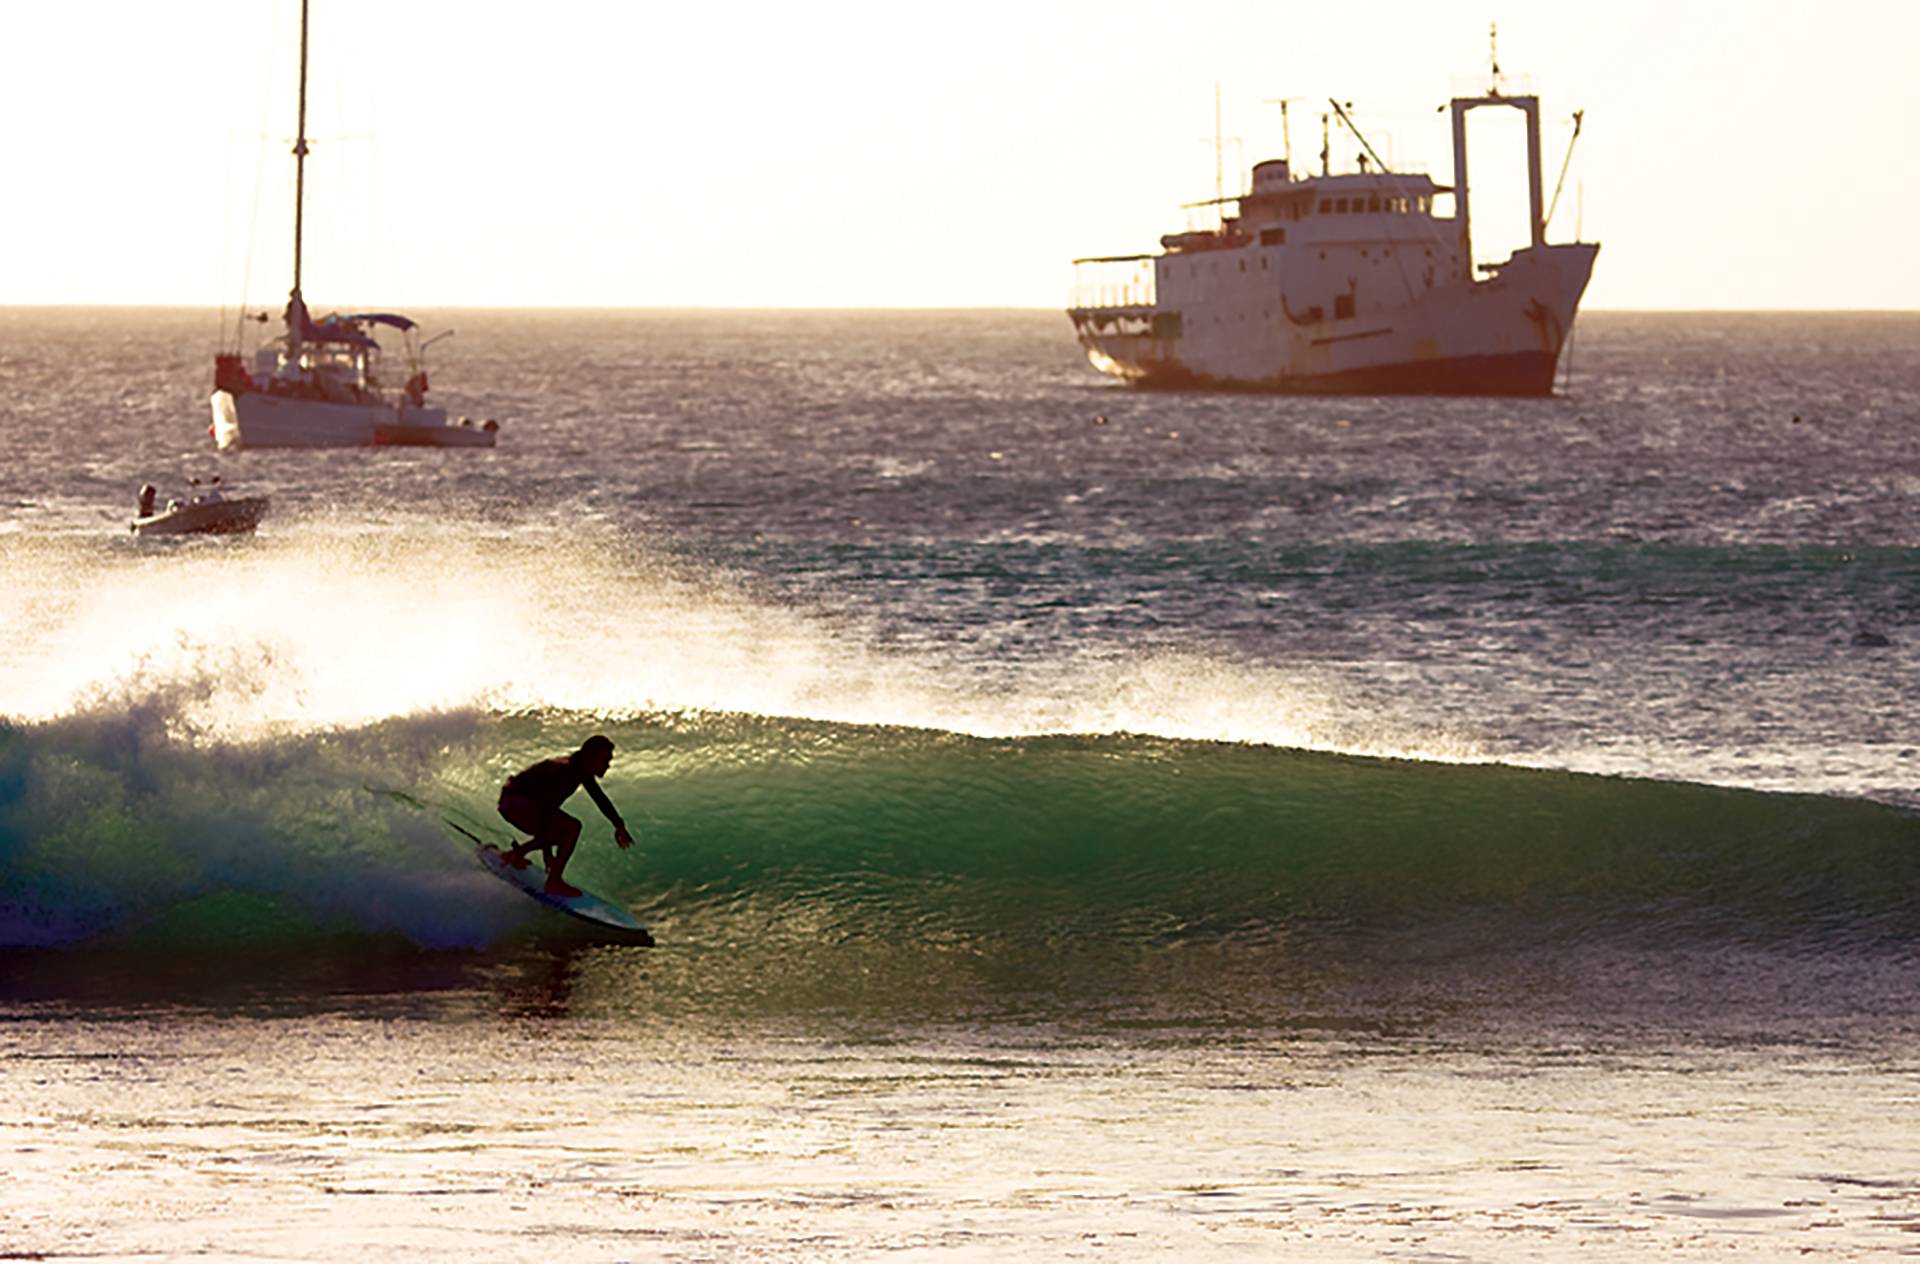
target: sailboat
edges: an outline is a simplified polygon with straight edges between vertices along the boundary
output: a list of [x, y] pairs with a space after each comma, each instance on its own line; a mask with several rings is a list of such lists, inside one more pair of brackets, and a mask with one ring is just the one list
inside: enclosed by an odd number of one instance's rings
[[[307, 135], [308, 0], [301, 0], [301, 34], [297, 139], [292, 150], [296, 171], [292, 289], [283, 316], [285, 334], [258, 348], [250, 371], [238, 346], [216, 353], [210, 432], [218, 448], [385, 446], [493, 447], [496, 440], [496, 423], [450, 422], [444, 409], [428, 406], [424, 351], [436, 339], [418, 342], [416, 321], [393, 312], [359, 312], [312, 317], [302, 294], [302, 243]], [[405, 377], [389, 377], [375, 330], [393, 330], [404, 344]]]

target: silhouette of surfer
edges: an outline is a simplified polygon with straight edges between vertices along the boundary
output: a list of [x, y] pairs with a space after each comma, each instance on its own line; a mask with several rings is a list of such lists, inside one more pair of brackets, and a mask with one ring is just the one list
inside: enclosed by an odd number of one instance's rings
[[596, 782], [609, 768], [615, 744], [604, 735], [593, 735], [571, 754], [541, 761], [515, 774], [503, 784], [498, 804], [499, 815], [532, 838], [501, 853], [506, 863], [516, 868], [527, 868], [527, 854], [537, 849], [543, 853], [546, 870], [545, 892], [561, 896], [577, 896], [583, 893], [563, 880], [564, 869], [575, 849], [582, 823], [560, 808], [576, 789], [584, 788], [601, 812], [615, 828], [615, 841], [623, 850], [632, 846], [634, 841], [617, 811]]

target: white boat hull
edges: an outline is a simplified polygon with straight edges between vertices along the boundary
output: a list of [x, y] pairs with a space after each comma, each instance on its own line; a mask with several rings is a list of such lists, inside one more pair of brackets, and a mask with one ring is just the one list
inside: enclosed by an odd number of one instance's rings
[[1283, 277], [1265, 291], [1256, 284], [1220, 287], [1202, 306], [1204, 317], [1153, 306], [1073, 309], [1070, 316], [1093, 365], [1110, 375], [1140, 386], [1247, 389], [1302, 394], [1381, 393], [1499, 395], [1550, 395], [1559, 358], [1599, 247], [1575, 243], [1520, 250], [1494, 279], [1424, 287], [1409, 301], [1368, 304], [1351, 317], [1301, 321], [1288, 314]]
[[494, 430], [449, 422], [443, 409], [371, 403], [341, 403], [253, 391], [232, 392], [218, 389], [211, 396], [212, 420], [211, 433], [219, 449], [366, 447], [381, 446], [492, 447], [497, 439]]

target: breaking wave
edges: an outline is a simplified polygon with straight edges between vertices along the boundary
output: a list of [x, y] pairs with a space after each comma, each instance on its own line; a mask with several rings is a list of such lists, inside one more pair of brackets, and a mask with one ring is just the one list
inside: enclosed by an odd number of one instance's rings
[[1919, 933], [1920, 817], [1870, 802], [1524, 769], [1373, 758], [1257, 745], [1124, 735], [1003, 737], [715, 712], [602, 714], [462, 710], [246, 742], [180, 741], [159, 712], [79, 715], [0, 728], [0, 945], [16, 949], [104, 943], [195, 946], [332, 937], [397, 940], [423, 948], [482, 948], [558, 921], [481, 871], [448, 820], [496, 839], [508, 831], [490, 808], [499, 781], [515, 768], [605, 730], [620, 749], [606, 788], [641, 835], [637, 851], [619, 853], [581, 795], [588, 834], [569, 876], [635, 908], [665, 942], [733, 948], [848, 943], [1119, 947], [1198, 941], [1301, 945], [1419, 931], [1487, 950], [1600, 935], [1724, 940], [1912, 941]]

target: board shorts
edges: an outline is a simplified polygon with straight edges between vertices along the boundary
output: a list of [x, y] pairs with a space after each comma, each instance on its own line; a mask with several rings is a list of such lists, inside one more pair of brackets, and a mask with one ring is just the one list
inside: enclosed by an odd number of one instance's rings
[[537, 838], [543, 836], [559, 811], [524, 795], [502, 793], [498, 803], [498, 811], [502, 817], [517, 828]]

